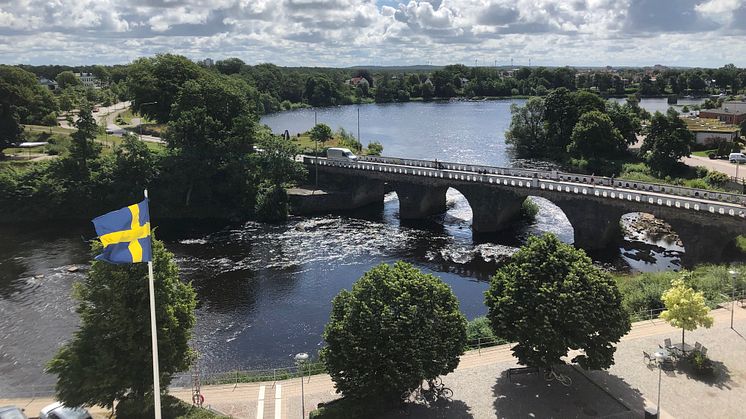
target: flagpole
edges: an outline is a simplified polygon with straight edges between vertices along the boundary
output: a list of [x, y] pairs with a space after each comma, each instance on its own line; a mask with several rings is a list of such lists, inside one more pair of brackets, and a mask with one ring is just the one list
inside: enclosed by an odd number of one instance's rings
[[[151, 251], [151, 259], [148, 263], [149, 281], [150, 316], [151, 322], [152, 352], [153, 366], [154, 400], [155, 419], [161, 419], [160, 385], [159, 380], [159, 370], [158, 351], [157, 338], [156, 315], [155, 307], [154, 284], [154, 278], [152, 256], [152, 249]], [[147, 189], [144, 192], [145, 199], [148, 199], [148, 194]]]

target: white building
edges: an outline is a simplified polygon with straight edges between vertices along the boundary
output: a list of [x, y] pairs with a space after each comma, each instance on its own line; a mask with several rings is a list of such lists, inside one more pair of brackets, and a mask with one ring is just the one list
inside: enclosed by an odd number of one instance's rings
[[75, 75], [81, 82], [84, 86], [89, 87], [100, 87], [100, 83], [98, 79], [91, 73], [75, 73]]

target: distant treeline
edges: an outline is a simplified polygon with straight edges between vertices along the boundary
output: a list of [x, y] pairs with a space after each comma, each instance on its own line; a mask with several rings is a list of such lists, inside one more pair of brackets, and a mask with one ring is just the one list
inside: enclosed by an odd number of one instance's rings
[[[230, 58], [210, 63], [205, 61], [196, 63], [206, 70], [239, 79], [257, 90], [258, 113], [265, 113], [305, 106], [330, 106], [369, 102], [403, 102], [411, 100], [521, 96], [543, 96], [554, 89], [563, 87], [569, 90], [590, 90], [604, 96], [625, 96], [633, 93], [641, 97], [690, 94], [700, 96], [728, 91], [734, 95], [746, 87], [746, 71], [731, 64], [715, 69], [696, 68], [682, 69], [657, 66], [652, 68], [594, 69], [578, 69], [571, 67], [525, 67], [515, 68], [493, 67], [468, 67], [460, 64], [437, 67], [431, 66], [350, 68], [281, 67], [271, 64], [248, 65], [238, 58]], [[131, 88], [134, 80], [130, 76], [140, 60], [127, 65], [70, 67], [66, 66], [18, 66], [39, 76], [54, 80], [63, 72], [90, 72], [109, 84], [125, 84]], [[118, 96], [127, 96], [128, 92], [122, 92], [119, 87], [116, 92]]]

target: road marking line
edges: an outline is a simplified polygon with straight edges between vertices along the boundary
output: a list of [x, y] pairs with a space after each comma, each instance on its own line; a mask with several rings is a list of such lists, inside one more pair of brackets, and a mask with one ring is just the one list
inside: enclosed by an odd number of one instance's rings
[[259, 392], [257, 404], [257, 419], [263, 419], [264, 411], [265, 388], [265, 387], [266, 386], [262, 385], [261, 385], [259, 389]]
[[281, 419], [281, 385], [277, 383], [276, 387], [275, 400], [275, 419]]

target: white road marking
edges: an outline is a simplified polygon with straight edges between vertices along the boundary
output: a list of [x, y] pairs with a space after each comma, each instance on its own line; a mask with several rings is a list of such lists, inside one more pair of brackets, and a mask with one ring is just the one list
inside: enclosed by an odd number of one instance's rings
[[281, 419], [281, 385], [277, 383], [276, 387], [275, 400], [275, 419]]
[[259, 394], [257, 404], [257, 419], [263, 419], [264, 411], [265, 388], [265, 387], [266, 386], [262, 385], [261, 385], [259, 389]]

